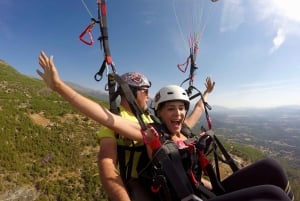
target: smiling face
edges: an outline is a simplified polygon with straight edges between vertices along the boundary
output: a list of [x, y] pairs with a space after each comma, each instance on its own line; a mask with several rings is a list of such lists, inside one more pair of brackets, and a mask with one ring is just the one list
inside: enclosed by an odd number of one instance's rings
[[163, 104], [159, 109], [157, 112], [157, 115], [166, 126], [172, 135], [179, 134], [180, 132], [185, 119], [186, 113], [187, 112], [183, 101], [170, 101], [163, 103]]

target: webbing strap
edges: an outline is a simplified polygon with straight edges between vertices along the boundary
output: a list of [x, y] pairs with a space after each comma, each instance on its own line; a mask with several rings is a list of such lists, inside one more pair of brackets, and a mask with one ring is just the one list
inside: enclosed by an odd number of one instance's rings
[[128, 182], [127, 181], [126, 176], [127, 169], [126, 171], [125, 153], [124, 146], [120, 146], [118, 145], [117, 147], [118, 161], [120, 173], [120, 175], [124, 183]]
[[216, 197], [216, 195], [201, 184], [199, 183], [197, 187], [196, 187], [199, 192], [199, 194], [204, 198], [205, 196], [205, 199], [209, 199], [215, 197]]
[[167, 142], [167, 143], [155, 152], [154, 157], [155, 162], [160, 164], [158, 165], [162, 166], [162, 168], [166, 170], [165, 173], [167, 177], [167, 178], [172, 186], [176, 191], [177, 196], [181, 199], [185, 198], [192, 194], [193, 194], [193, 189], [190, 183], [182, 164], [181, 158], [177, 147], [174, 143], [170, 142]]
[[220, 149], [226, 160], [226, 162], [231, 168], [233, 172], [238, 171], [236, 170], [240, 170], [239, 169], [232, 158], [225, 149], [221, 143], [215, 135], [213, 135], [213, 137], [215, 141], [217, 144], [217, 145]]
[[[223, 194], [225, 191], [220, 182], [219, 174], [219, 170], [218, 166], [217, 167], [217, 176], [210, 162], [206, 156], [204, 152], [205, 149], [210, 146], [212, 138], [210, 135], [206, 134], [205, 135], [195, 136], [184, 141], [187, 145], [191, 144], [197, 147], [199, 156], [199, 162], [203, 171], [205, 171], [209, 177], [210, 180], [214, 191], [217, 194]], [[216, 146], [214, 142], [212, 145], [214, 150], [216, 151]], [[217, 164], [218, 165], [218, 161], [216, 161], [216, 166]], [[207, 194], [210, 196], [212, 195]]]
[[110, 111], [115, 114], [119, 114], [119, 112], [116, 102], [115, 98], [116, 100], [116, 93], [115, 89], [116, 87], [116, 83], [114, 78], [112, 74], [108, 74], [108, 89], [109, 95], [110, 107]]
[[211, 164], [210, 163], [205, 167], [207, 168], [205, 168], [208, 175], [210, 179], [213, 189], [214, 192], [218, 195], [224, 194], [225, 192], [225, 190], [216, 176], [216, 175]]
[[106, 16], [107, 12], [106, 5], [106, 1], [104, 0], [99, 0], [97, 1], [98, 7], [98, 16], [100, 28], [101, 33], [101, 37], [99, 39], [102, 44], [104, 50], [105, 56], [105, 60], [108, 65], [110, 65], [112, 64], [112, 60], [109, 47], [108, 35], [107, 22], [107, 18]]
[[[118, 145], [117, 148], [118, 155], [118, 159], [120, 174], [122, 179], [125, 184], [128, 182], [131, 177], [133, 175], [131, 175], [134, 157], [134, 154], [137, 152], [141, 152], [145, 151], [145, 147], [143, 146], [135, 146], [132, 142], [133, 146], [131, 147], [123, 145]], [[129, 153], [129, 158], [126, 164], [126, 151], [130, 152]]]
[[212, 144], [213, 148], [214, 151], [213, 152], [215, 164], [216, 176], [219, 182], [221, 179], [219, 168], [219, 160], [218, 160], [219, 158], [217, 152], [217, 147], [216, 143], [214, 143]]

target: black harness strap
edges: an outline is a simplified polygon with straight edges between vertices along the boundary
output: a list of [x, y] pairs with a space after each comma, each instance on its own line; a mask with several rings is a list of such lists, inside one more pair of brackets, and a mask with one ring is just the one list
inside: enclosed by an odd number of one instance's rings
[[153, 156], [154, 164], [166, 170], [166, 171], [163, 172], [166, 174], [167, 178], [172, 186], [176, 191], [177, 197], [183, 200], [193, 194], [193, 189], [186, 174], [182, 174], [186, 172], [185, 171], [182, 165], [182, 163], [178, 148], [173, 142], [169, 141], [168, 141], [159, 149], [156, 152]]
[[[145, 151], [145, 147], [143, 146], [135, 146], [133, 142], [132, 143], [132, 147], [123, 145], [118, 145], [117, 147], [118, 155], [118, 159], [120, 174], [124, 183], [126, 184], [131, 178], [132, 176], [132, 170], [133, 166], [134, 154], [137, 152], [141, 152]], [[126, 164], [126, 154], [125, 156], [126, 151], [129, 151], [129, 158], [127, 162]]]
[[120, 175], [125, 185], [127, 183], [127, 179], [126, 174], [127, 170], [126, 169], [125, 150], [124, 146], [119, 146], [118, 144], [117, 149], [118, 159], [118, 163], [119, 167]]
[[205, 169], [210, 179], [211, 183], [212, 184], [214, 193], [216, 193], [218, 195], [224, 194], [225, 193], [225, 189], [222, 186], [219, 179], [217, 177], [211, 164], [209, 163], [206, 167]]
[[212, 144], [213, 148], [214, 152], [213, 150], [214, 157], [215, 167], [217, 180], [220, 181], [221, 179], [219, 168], [219, 163], [218, 159], [219, 159], [217, 152], [217, 147], [216, 143], [214, 143]]
[[236, 170], [240, 170], [239, 169], [232, 158], [228, 153], [219, 140], [214, 134], [213, 137], [215, 141], [217, 144], [217, 145], [220, 149], [226, 160], [226, 162], [231, 168], [233, 172], [238, 171]]
[[116, 96], [117, 94], [115, 90], [116, 90], [116, 82], [113, 75], [112, 74], [108, 74], [108, 89], [109, 95], [110, 107], [110, 111], [115, 114], [119, 114], [119, 110], [116, 103]]
[[[195, 136], [185, 140], [185, 144], [189, 146], [191, 145], [196, 147], [197, 148], [197, 152], [199, 163], [199, 164], [204, 172], [205, 171], [209, 177], [211, 183], [214, 191], [217, 194], [223, 194], [225, 191], [220, 182], [209, 160], [206, 156], [205, 150], [210, 146], [212, 141], [212, 137], [206, 134], [205, 135]], [[211, 198], [212, 194], [203, 190], [204, 191], [199, 191], [202, 192], [207, 198]], [[199, 180], [201, 179], [201, 175], [200, 174]], [[214, 143], [211, 144], [214, 145]]]

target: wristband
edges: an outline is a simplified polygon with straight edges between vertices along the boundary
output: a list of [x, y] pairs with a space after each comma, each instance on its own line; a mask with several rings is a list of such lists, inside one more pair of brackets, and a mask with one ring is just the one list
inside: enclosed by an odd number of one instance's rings
[[155, 150], [161, 147], [161, 143], [159, 138], [159, 134], [158, 133], [153, 126], [149, 125], [147, 125], [147, 128], [150, 130], [154, 137], [153, 138], [149, 140], [148, 138], [147, 140], [146, 132], [143, 130], [141, 130], [141, 132], [143, 136], [144, 143], [148, 145], [152, 150]]

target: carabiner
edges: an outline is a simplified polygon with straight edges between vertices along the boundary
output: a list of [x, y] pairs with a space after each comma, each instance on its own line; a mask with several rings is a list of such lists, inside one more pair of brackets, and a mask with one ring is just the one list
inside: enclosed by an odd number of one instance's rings
[[102, 75], [98, 72], [94, 75], [94, 79], [99, 82], [100, 81], [102, 80]]
[[[82, 33], [80, 34], [79, 39], [83, 42], [88, 45], [92, 45], [94, 42], [93, 37], [91, 32], [93, 28], [94, 24], [95, 26], [96, 21], [92, 20], [92, 21]], [[88, 41], [84, 39], [84, 37], [88, 32], [89, 38], [90, 40]]]

